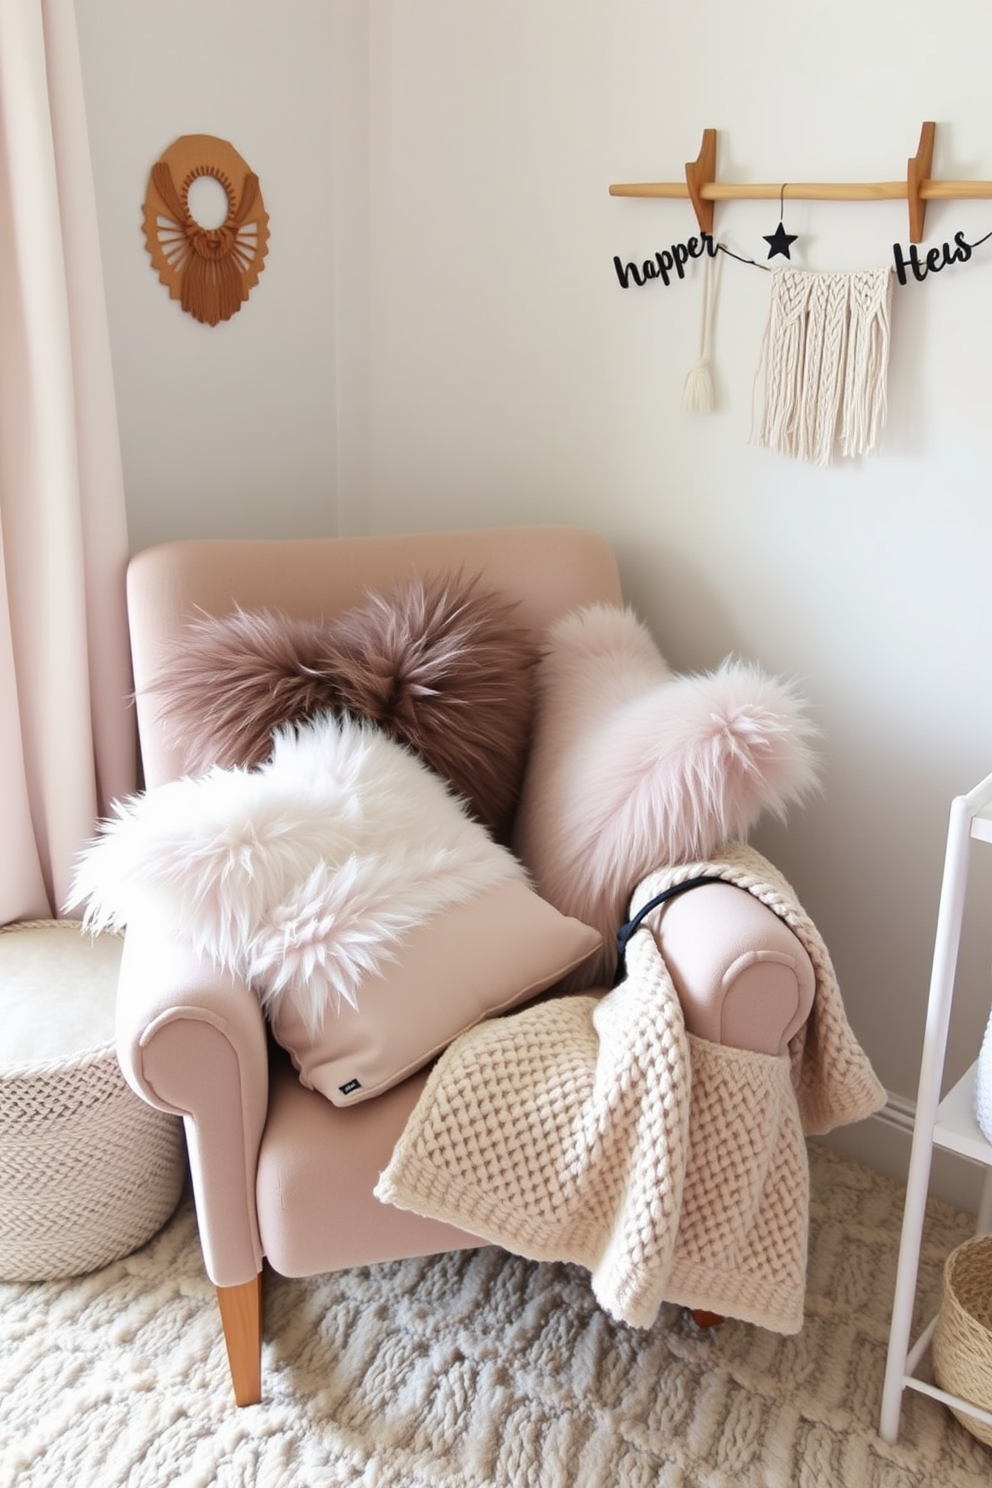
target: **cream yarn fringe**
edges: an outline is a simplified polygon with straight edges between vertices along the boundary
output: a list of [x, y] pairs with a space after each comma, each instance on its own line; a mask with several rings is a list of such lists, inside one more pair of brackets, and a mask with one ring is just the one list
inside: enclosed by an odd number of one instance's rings
[[887, 414], [886, 384], [890, 339], [891, 269], [819, 274], [790, 268], [773, 272], [770, 311], [763, 344], [759, 378], [764, 372], [764, 408], [752, 436], [756, 444], [823, 466], [830, 464], [838, 447], [843, 456], [856, 456], [876, 448]]
[[703, 270], [702, 306], [699, 351], [697, 359], [687, 376], [683, 392], [682, 407], [692, 412], [712, 412], [716, 403], [711, 370], [713, 321], [722, 255], [718, 252], [715, 257], [706, 253]]

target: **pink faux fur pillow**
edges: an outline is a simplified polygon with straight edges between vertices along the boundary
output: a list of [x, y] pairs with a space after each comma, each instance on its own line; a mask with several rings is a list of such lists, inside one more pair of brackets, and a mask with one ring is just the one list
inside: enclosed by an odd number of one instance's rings
[[197, 775], [211, 765], [257, 767], [270, 756], [274, 730], [328, 712], [374, 721], [391, 737], [410, 746], [469, 802], [474, 814], [504, 842], [520, 788], [530, 738], [534, 669], [539, 652], [529, 632], [513, 620], [514, 604], [480, 587], [478, 578], [459, 575], [404, 579], [388, 594], [369, 593], [364, 604], [328, 622], [293, 619], [277, 612], [240, 612], [195, 620], [168, 654], [151, 689], [161, 697], [160, 719], [183, 753], [185, 771]]
[[816, 784], [815, 731], [794, 688], [746, 663], [727, 660], [715, 673], [674, 677], [646, 629], [630, 609], [594, 604], [563, 617], [549, 631], [547, 653], [538, 668], [534, 739], [513, 836], [513, 847], [532, 873], [538, 892], [558, 909], [598, 929], [605, 940], [602, 962], [589, 966], [583, 985], [611, 977], [616, 964], [615, 937], [634, 887], [650, 870], [668, 863], [706, 859], [724, 841], [745, 837], [764, 810], [782, 815], [787, 805], [803, 798]]

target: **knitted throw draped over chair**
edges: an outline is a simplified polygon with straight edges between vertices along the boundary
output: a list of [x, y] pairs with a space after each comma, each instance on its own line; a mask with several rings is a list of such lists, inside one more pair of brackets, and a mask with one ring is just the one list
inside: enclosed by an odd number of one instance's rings
[[830, 464], [838, 448], [843, 456], [856, 456], [876, 448], [886, 418], [886, 383], [890, 334], [891, 271], [888, 267], [869, 271], [818, 273], [789, 269], [773, 271], [770, 311], [763, 344], [759, 379], [764, 372], [764, 407], [753, 434], [754, 443], [823, 466]]

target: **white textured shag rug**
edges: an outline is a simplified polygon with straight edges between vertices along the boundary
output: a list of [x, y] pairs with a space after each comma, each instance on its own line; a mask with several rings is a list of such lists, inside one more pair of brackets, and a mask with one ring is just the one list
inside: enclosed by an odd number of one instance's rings
[[[360, 1269], [301, 1282], [267, 1275], [263, 1405], [239, 1410], [233, 1404], [213, 1290], [204, 1276], [189, 1200], [146, 1248], [98, 1273], [68, 1282], [0, 1285], [0, 1486], [12, 1488], [474, 1488], [940, 1488], [986, 1488], [992, 1478], [992, 1454], [935, 1402], [907, 1392], [899, 1444], [888, 1447], [876, 1434], [902, 1204], [901, 1187], [812, 1143], [813, 1214], [805, 1326], [789, 1339], [733, 1322], [703, 1333], [677, 1309], [666, 1308], [648, 1333], [614, 1323], [598, 1308], [580, 1268], [527, 1262], [490, 1248]], [[929, 1211], [920, 1292], [936, 1303], [943, 1257], [971, 1231], [968, 1218], [936, 1202]]]

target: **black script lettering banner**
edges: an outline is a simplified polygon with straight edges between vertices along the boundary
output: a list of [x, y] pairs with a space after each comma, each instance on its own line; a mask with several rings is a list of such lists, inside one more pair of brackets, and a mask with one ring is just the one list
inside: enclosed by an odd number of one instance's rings
[[713, 258], [717, 252], [717, 246], [710, 234], [705, 232], [698, 237], [692, 237], [686, 242], [671, 245], [670, 249], [658, 251], [653, 258], [647, 259], [639, 266], [633, 262], [623, 263], [619, 256], [614, 256], [613, 263], [620, 284], [623, 289], [630, 287], [631, 282], [641, 287], [649, 281], [660, 278], [666, 287], [670, 285], [673, 272], [679, 280], [685, 279], [685, 270], [690, 260], [699, 258], [708, 253]]
[[968, 262], [972, 256], [973, 249], [979, 244], [970, 244], [965, 240], [964, 232], [955, 232], [953, 245], [946, 242], [939, 247], [932, 247], [922, 256], [916, 244], [911, 244], [905, 252], [898, 243], [892, 246], [897, 276], [901, 285], [907, 285], [911, 273], [913, 281], [921, 283], [932, 273], [937, 273], [954, 264]]

